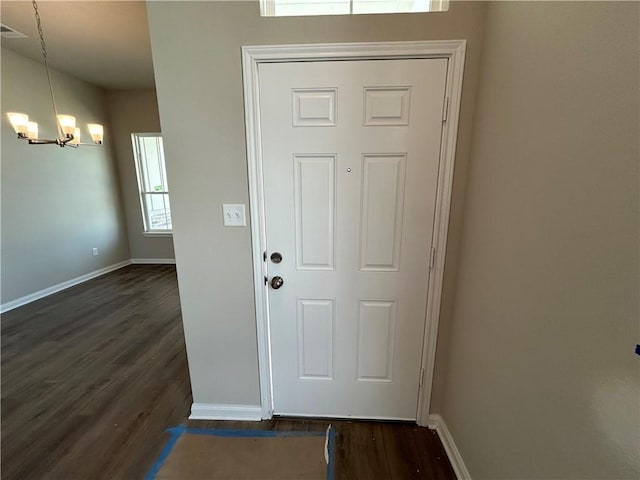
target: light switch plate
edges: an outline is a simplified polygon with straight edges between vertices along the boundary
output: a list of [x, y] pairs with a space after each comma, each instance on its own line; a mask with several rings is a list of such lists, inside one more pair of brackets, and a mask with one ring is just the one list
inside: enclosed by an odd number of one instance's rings
[[223, 204], [223, 226], [246, 226], [245, 204]]

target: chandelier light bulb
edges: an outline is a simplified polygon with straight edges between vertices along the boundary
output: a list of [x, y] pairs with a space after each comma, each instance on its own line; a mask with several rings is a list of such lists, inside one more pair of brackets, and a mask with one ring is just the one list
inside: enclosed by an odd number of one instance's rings
[[102, 125], [98, 124], [88, 124], [88, 128], [91, 136], [94, 143], [98, 144], [102, 144], [103, 140], [103, 136], [104, 130]]
[[61, 128], [63, 132], [66, 136], [74, 135], [75, 131], [76, 120], [74, 116], [68, 115], [58, 115], [58, 121]]
[[20, 113], [14, 112], [8, 112], [8, 116], [11, 123], [16, 133], [21, 137], [26, 137], [28, 132], [28, 127], [29, 119], [28, 115]]

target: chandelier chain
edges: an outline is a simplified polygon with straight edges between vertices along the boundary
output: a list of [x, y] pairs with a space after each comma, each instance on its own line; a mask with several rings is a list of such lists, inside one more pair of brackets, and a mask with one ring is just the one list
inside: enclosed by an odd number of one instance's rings
[[49, 68], [47, 54], [46, 44], [43, 31], [40, 17], [36, 0], [32, 0], [36, 21], [38, 33], [40, 38], [41, 48], [45, 66], [52, 102], [54, 112], [58, 131], [58, 135], [63, 139], [63, 133], [60, 125], [58, 119], [58, 112], [55, 99]]
[[37, 2], [34, 0], [32, 1], [35, 14], [36, 21], [37, 25], [37, 28], [40, 39], [42, 54], [45, 59], [47, 58], [46, 42], [45, 41], [41, 23], [41, 19], [39, 14]]

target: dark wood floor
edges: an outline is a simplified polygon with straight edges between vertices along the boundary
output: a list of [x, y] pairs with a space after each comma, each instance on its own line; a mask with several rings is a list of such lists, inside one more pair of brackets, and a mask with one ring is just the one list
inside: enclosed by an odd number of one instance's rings
[[[1, 472], [3, 480], [58, 479], [63, 480], [142, 479], [153, 463], [167, 440], [166, 428], [181, 424], [203, 427], [293, 430], [314, 430], [327, 427], [327, 420], [276, 419], [263, 422], [216, 422], [186, 421], [192, 401], [180, 313], [175, 267], [134, 265], [124, 268], [2, 315]], [[416, 478], [451, 479], [455, 477], [436, 434], [427, 429], [404, 423], [331, 421], [336, 428], [337, 479], [409, 479]]]

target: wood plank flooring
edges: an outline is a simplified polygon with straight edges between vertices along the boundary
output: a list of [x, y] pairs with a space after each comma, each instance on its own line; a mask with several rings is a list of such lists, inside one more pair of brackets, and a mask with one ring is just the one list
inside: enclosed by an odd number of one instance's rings
[[[302, 430], [326, 428], [327, 420], [274, 419], [262, 422], [216, 422], [186, 421], [192, 401], [180, 312], [175, 267], [166, 265], [132, 265], [2, 315], [1, 470], [3, 480], [58, 479], [63, 480], [142, 479], [156, 459], [167, 439], [166, 428], [181, 424], [203, 427]], [[436, 434], [428, 429], [402, 423], [332, 421], [336, 429], [337, 479], [451, 479], [455, 477]]]

